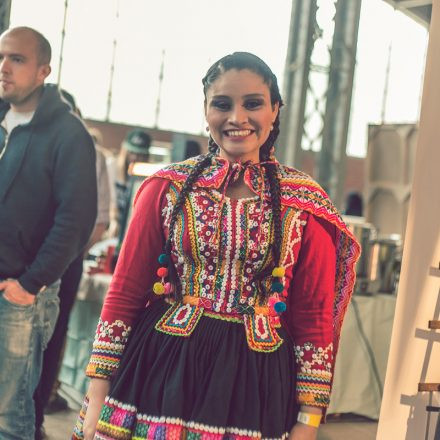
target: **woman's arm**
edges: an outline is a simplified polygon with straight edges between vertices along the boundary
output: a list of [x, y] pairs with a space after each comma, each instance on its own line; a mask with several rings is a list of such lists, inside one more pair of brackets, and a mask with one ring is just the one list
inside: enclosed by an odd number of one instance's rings
[[161, 213], [169, 182], [159, 178], [155, 178], [143, 183], [136, 197], [132, 218], [125, 237], [111, 283], [105, 299], [97, 329], [91, 358], [86, 373], [90, 377], [106, 379], [110, 377], [118, 367], [121, 355], [131, 330], [132, 324], [139, 313], [152, 299], [152, 285], [158, 279], [156, 272], [159, 266], [157, 259], [162, 252], [165, 240]]
[[109, 391], [110, 385], [109, 380], [105, 379], [92, 378], [89, 385], [86, 399], [88, 400], [88, 404], [83, 423], [83, 430], [84, 440], [93, 440], [99, 418], [100, 413], [106, 397]]
[[[322, 414], [329, 403], [333, 363], [333, 311], [336, 264], [336, 251], [335, 246], [336, 232], [335, 227], [327, 222], [309, 214], [303, 234], [298, 260], [294, 269], [287, 302], [286, 323], [295, 345], [296, 365], [296, 378], [297, 400], [301, 407], [301, 411], [312, 414]], [[314, 439], [313, 434], [317, 429], [298, 422], [291, 434], [295, 431], [307, 432], [309, 436], [290, 437], [294, 439]]]

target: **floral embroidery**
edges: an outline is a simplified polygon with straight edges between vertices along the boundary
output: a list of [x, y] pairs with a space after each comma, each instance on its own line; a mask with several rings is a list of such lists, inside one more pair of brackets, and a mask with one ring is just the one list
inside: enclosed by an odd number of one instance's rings
[[298, 365], [299, 365], [302, 373], [311, 373], [313, 368], [330, 373], [333, 362], [333, 344], [331, 343], [326, 347], [315, 347], [311, 342], [307, 342], [302, 345], [303, 346], [295, 345], [295, 353]]
[[98, 323], [97, 330], [95, 337], [95, 341], [99, 339], [99, 340], [103, 340], [107, 339], [114, 343], [119, 343], [123, 344], [127, 341], [128, 335], [131, 330], [130, 326], [125, 325], [123, 321], [117, 320], [109, 324], [107, 320], [103, 322], [100, 318]]

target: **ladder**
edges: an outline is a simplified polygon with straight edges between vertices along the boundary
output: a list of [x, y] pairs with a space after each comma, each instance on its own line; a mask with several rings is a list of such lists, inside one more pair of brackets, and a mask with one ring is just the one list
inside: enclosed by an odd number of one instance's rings
[[[430, 394], [429, 400], [430, 404], [426, 406], [426, 410], [428, 413], [428, 419], [425, 436], [426, 440], [428, 438], [429, 422], [430, 415], [433, 413], [440, 413], [440, 407], [438, 406], [432, 405], [432, 394], [435, 392], [440, 392], [440, 383], [436, 383], [420, 382], [418, 385], [418, 392], [429, 392]], [[440, 330], [440, 320], [429, 320], [428, 325], [428, 329], [433, 330]], [[437, 422], [434, 440], [440, 440], [440, 417], [438, 417]], [[430, 275], [440, 277], [440, 261], [437, 269], [432, 267], [430, 271]]]

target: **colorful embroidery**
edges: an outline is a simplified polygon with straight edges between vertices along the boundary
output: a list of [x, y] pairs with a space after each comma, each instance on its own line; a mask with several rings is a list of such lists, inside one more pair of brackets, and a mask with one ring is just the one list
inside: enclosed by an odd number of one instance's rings
[[[355, 281], [355, 264], [360, 254], [360, 247], [352, 233], [345, 225], [336, 209], [323, 189], [312, 179], [306, 174], [293, 168], [278, 164], [282, 205], [298, 210], [302, 210], [324, 219], [338, 227], [336, 280], [333, 319], [334, 334], [333, 339], [335, 355], [338, 349], [339, 337], [342, 323], [353, 289]], [[198, 180], [194, 183], [194, 187], [219, 189], [224, 182], [228, 174], [230, 166], [229, 162], [221, 158], [214, 158], [211, 166], [204, 170]], [[177, 184], [183, 183], [200, 157], [190, 159], [179, 164], [174, 164], [159, 171], [153, 176], [170, 180]], [[254, 164], [245, 169], [244, 180], [257, 195], [263, 192], [264, 199], [270, 199], [269, 186], [266, 181], [267, 177], [261, 178], [261, 166]]]
[[[204, 310], [224, 316], [243, 316], [247, 320], [246, 335], [250, 348], [260, 351], [274, 351], [282, 342], [275, 329], [278, 324], [273, 316], [264, 322], [253, 316], [259, 292], [270, 292], [271, 275], [262, 275], [266, 269], [272, 269], [274, 265], [270, 244], [273, 239], [273, 224], [268, 180], [258, 164], [247, 167], [244, 172], [245, 182], [258, 197], [238, 200], [224, 198], [220, 190], [228, 175], [230, 164], [225, 160], [217, 157], [194, 184], [194, 189], [186, 200], [183, 211], [179, 214], [174, 232], [172, 254], [180, 281], [184, 297], [195, 297], [203, 301], [200, 305], [173, 306], [155, 327], [160, 331], [175, 335], [189, 335], [194, 329]], [[307, 213], [320, 217], [336, 226], [337, 259], [333, 319], [333, 349], [336, 354], [342, 320], [348, 304], [355, 281], [354, 266], [361, 250], [322, 188], [305, 174], [291, 168], [278, 165], [282, 204], [282, 235], [281, 258], [283, 267], [290, 269], [282, 280], [288, 293], [289, 283], [293, 282], [291, 268], [297, 260]], [[121, 328], [114, 324], [105, 323], [98, 331], [91, 362], [87, 374], [98, 377], [107, 377], [117, 366], [130, 329], [126, 327], [124, 336]], [[198, 158], [194, 158], [179, 164], [172, 165], [156, 173], [153, 178], [164, 178], [172, 181], [166, 196], [167, 203], [162, 213], [166, 235], [173, 205], [182, 186]], [[310, 367], [311, 373], [299, 371], [299, 389], [304, 397], [318, 383], [322, 388], [309, 396], [324, 396], [327, 377], [322, 373], [323, 369]]]
[[[256, 295], [260, 288], [255, 280], [254, 275], [273, 265], [270, 249], [272, 215], [269, 206], [265, 205], [263, 213], [254, 199], [236, 200], [226, 199], [220, 211], [220, 193], [214, 190], [210, 192], [200, 190], [191, 193], [185, 207], [184, 214], [179, 218], [176, 228], [179, 232], [175, 237], [175, 262], [181, 285], [183, 295], [198, 296], [212, 300], [212, 310], [225, 313], [233, 313], [238, 307], [253, 305]], [[165, 225], [169, 224], [169, 214], [174, 198], [170, 196], [167, 200], [168, 207], [162, 212]]]
[[91, 377], [104, 378], [109, 378], [117, 368], [126, 342], [132, 328], [120, 320], [110, 323], [99, 319], [92, 350], [91, 358], [86, 370], [86, 374]]
[[300, 404], [320, 406], [328, 406], [330, 398], [332, 376], [333, 358], [333, 344], [331, 343], [326, 347], [315, 347], [311, 342], [307, 342], [302, 345], [296, 345], [295, 350], [296, 362], [298, 366], [297, 379], [297, 397]]
[[270, 316], [259, 314], [252, 315], [245, 315], [244, 318], [245, 328], [248, 345], [252, 350], [262, 352], [272, 352], [278, 349], [278, 348], [283, 342], [273, 324]]
[[315, 347], [311, 342], [305, 342], [302, 346], [296, 345], [295, 348], [295, 353], [298, 365], [303, 373], [311, 372], [311, 368], [317, 368], [328, 373], [328, 377], [331, 377], [331, 367], [333, 363], [333, 344], [331, 343], [326, 347]]
[[86, 395], [82, 405], [73, 431], [72, 440], [83, 440], [84, 436], [83, 435], [83, 427], [85, 416], [87, 412], [89, 400], [87, 395]]
[[345, 313], [352, 294], [356, 277], [354, 268], [359, 257], [361, 249], [351, 231], [347, 228], [338, 212], [322, 188], [306, 174], [290, 167], [279, 165], [281, 181], [280, 185], [282, 198], [282, 204], [309, 212], [314, 215], [327, 221], [336, 226], [338, 230], [337, 243], [337, 258], [336, 271], [335, 294], [333, 317], [333, 323], [334, 333], [333, 337], [334, 353], [337, 353], [341, 328]]
[[127, 340], [129, 332], [131, 331], [131, 327], [126, 325], [123, 321], [117, 320], [111, 323], [105, 321], [103, 322], [100, 317], [97, 328], [96, 338], [109, 340], [114, 343], [120, 343], [124, 344]]
[[328, 407], [330, 400], [331, 383], [325, 380], [323, 380], [321, 375], [310, 374], [304, 375], [301, 373], [297, 373], [297, 380], [296, 384], [297, 396], [297, 400], [300, 405], [306, 405]]
[[178, 303], [170, 307], [167, 311], [155, 326], [156, 330], [171, 335], [187, 337], [191, 335], [195, 328], [203, 313], [203, 308], [195, 305], [183, 304]]
[[[262, 434], [257, 431], [242, 429], [235, 427], [218, 427], [172, 417], [158, 417], [139, 413], [136, 407], [107, 397], [103, 407], [94, 440], [145, 440], [149, 439], [156, 440], [221, 440], [226, 438], [230, 440], [263, 440]], [[83, 420], [79, 420], [75, 429], [73, 440], [80, 440], [84, 439], [82, 431]], [[287, 439], [290, 434], [286, 432], [279, 438], [282, 440]]]

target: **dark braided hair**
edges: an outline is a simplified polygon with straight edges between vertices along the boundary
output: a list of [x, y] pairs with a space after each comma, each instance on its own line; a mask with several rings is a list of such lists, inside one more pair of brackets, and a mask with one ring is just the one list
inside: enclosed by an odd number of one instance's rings
[[[220, 59], [210, 67], [202, 81], [205, 98], [209, 87], [225, 72], [232, 69], [242, 70], [246, 69], [258, 74], [269, 87], [272, 107], [278, 103], [280, 109], [283, 104], [276, 77], [266, 63], [258, 57], [248, 52], [236, 52]], [[218, 153], [219, 147], [210, 135], [208, 146], [209, 153], [200, 157], [199, 161], [194, 167], [184, 184], [173, 208], [170, 221], [168, 238], [165, 245], [165, 253], [168, 257], [169, 265], [169, 281], [174, 287], [174, 295], [176, 300], [181, 300], [182, 296], [179, 280], [171, 257], [172, 239], [178, 215], [183, 206], [184, 202], [194, 183], [205, 168], [211, 164], [213, 159]], [[271, 163], [264, 164], [270, 185], [271, 202], [273, 214], [274, 238], [272, 249], [275, 264], [279, 266], [282, 237], [281, 238], [281, 197], [279, 179], [276, 164]], [[279, 111], [268, 138], [260, 148], [260, 161], [264, 162], [270, 160], [271, 149], [279, 135]]]
[[177, 219], [179, 211], [182, 209], [187, 195], [191, 190], [193, 184], [204, 169], [209, 165], [210, 165], [215, 154], [211, 153], [201, 156], [201, 160], [196, 164], [186, 180], [177, 198], [177, 200], [173, 208], [170, 221], [168, 235], [165, 245], [164, 253], [167, 255], [168, 261], [168, 274], [170, 283], [174, 286], [174, 295], [176, 300], [181, 300], [182, 294], [179, 287], [180, 283], [177, 274], [175, 265], [173, 263], [171, 254], [172, 242], [172, 238], [174, 233], [174, 229]]
[[[282, 228], [281, 211], [281, 197], [280, 184], [277, 169], [277, 165], [274, 163], [265, 163], [264, 165], [270, 186], [271, 202], [273, 215], [274, 233], [274, 239], [272, 247], [272, 251], [275, 263], [278, 267], [281, 265]], [[268, 139], [260, 149], [260, 159], [262, 162], [269, 160], [271, 149], [279, 133], [279, 113], [278, 113], [271, 132]]]

